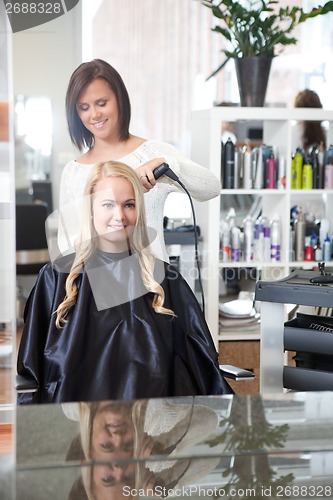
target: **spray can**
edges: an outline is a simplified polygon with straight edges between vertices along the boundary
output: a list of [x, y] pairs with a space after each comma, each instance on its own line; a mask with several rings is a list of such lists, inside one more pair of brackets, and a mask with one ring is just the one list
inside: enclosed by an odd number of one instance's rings
[[276, 189], [276, 160], [272, 151], [266, 163], [266, 185], [265, 187], [269, 189]]
[[269, 262], [271, 257], [271, 228], [269, 224], [267, 218], [264, 222], [263, 226], [264, 230], [264, 260], [265, 262]]
[[236, 148], [235, 147], [234, 158], [234, 188], [237, 189], [240, 187], [240, 170], [241, 156], [238, 149]]
[[325, 160], [324, 162], [325, 156], [325, 151], [323, 143], [321, 142], [318, 149], [318, 153], [317, 157], [318, 159], [319, 173], [319, 184], [318, 188], [321, 189], [325, 188], [324, 187], [324, 174]]
[[264, 144], [263, 144], [261, 148], [262, 149], [263, 169], [263, 187], [266, 187], [266, 182], [267, 176], [266, 169], [267, 165], [267, 161], [270, 156], [272, 152], [272, 147], [268, 145]]
[[294, 172], [295, 178], [294, 185], [294, 189], [301, 189], [302, 187], [302, 180], [303, 160], [303, 156], [300, 148], [297, 148], [296, 152], [294, 156]]
[[235, 158], [235, 146], [230, 137], [224, 145], [223, 150], [223, 187], [226, 189], [230, 189], [234, 188]]
[[[311, 159], [309, 162], [312, 166], [312, 188], [317, 190], [320, 186], [320, 173], [321, 175], [318, 155], [318, 151], [317, 147], [313, 147], [311, 151]], [[303, 177], [304, 175], [304, 166], [303, 168]]]
[[244, 220], [243, 226], [244, 238], [244, 260], [248, 262], [253, 261], [254, 257], [254, 223], [253, 219], [249, 214]]
[[243, 154], [243, 188], [246, 189], [252, 189], [253, 185], [252, 178], [252, 154], [250, 149], [248, 145], [246, 147]]
[[255, 229], [254, 250], [255, 260], [262, 262], [265, 257], [265, 229], [268, 225], [268, 219], [263, 215], [257, 219], [255, 225]]
[[270, 251], [271, 261], [274, 262], [279, 262], [281, 259], [281, 225], [280, 220], [278, 215], [275, 215], [272, 221], [271, 222], [271, 240]]
[[333, 154], [333, 145], [331, 144], [330, 146], [326, 147], [325, 152], [324, 159], [324, 163], [327, 164], [332, 164]]
[[326, 263], [327, 262], [331, 260], [331, 241], [327, 233], [324, 241], [323, 248], [323, 259]]
[[231, 261], [235, 262], [239, 262], [240, 260], [241, 249], [240, 240], [240, 230], [238, 227], [234, 226], [231, 231]]
[[309, 160], [304, 163], [302, 173], [302, 189], [306, 189], [309, 190], [313, 188], [313, 168]]
[[285, 157], [281, 156], [280, 156], [278, 160], [278, 174], [277, 187], [280, 191], [281, 190], [286, 188], [286, 162]]
[[223, 231], [222, 242], [222, 258], [223, 262], [229, 262], [231, 258], [231, 248], [230, 235], [230, 231], [228, 226], [226, 226]]
[[304, 260], [307, 261], [313, 261], [314, 259], [314, 248], [311, 244], [311, 237], [309, 236], [308, 235], [305, 239], [305, 245]]
[[322, 246], [321, 248], [319, 237], [317, 240], [317, 244], [314, 251], [315, 253], [315, 261], [319, 262], [323, 260], [323, 253]]
[[305, 236], [306, 223], [302, 212], [302, 208], [300, 206], [298, 216], [295, 222], [295, 260], [298, 261], [303, 261], [304, 259]]
[[333, 189], [333, 164], [326, 163], [324, 171], [324, 188], [327, 189]]
[[256, 167], [254, 181], [254, 188], [257, 189], [261, 189], [264, 187], [263, 178], [263, 152], [262, 147], [259, 147], [258, 150], [256, 157]]

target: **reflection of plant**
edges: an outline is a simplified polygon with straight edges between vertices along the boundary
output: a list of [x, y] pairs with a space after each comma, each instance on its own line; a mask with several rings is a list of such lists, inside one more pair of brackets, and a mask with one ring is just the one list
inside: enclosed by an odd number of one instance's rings
[[220, 426], [224, 428], [223, 432], [207, 442], [212, 447], [224, 442], [225, 449], [234, 452], [233, 465], [223, 472], [224, 477], [231, 476], [229, 481], [224, 487], [226, 492], [235, 489], [241, 490], [252, 489], [256, 492], [256, 498], [267, 498], [267, 487], [270, 492], [269, 498], [275, 498], [274, 493], [280, 486], [280, 491], [284, 491], [284, 487], [291, 483], [294, 478], [293, 473], [279, 478], [273, 478], [276, 474], [269, 464], [268, 451], [283, 448], [289, 428], [287, 424], [275, 426], [267, 421], [265, 415], [261, 398], [247, 397], [233, 398], [230, 416], [221, 420]]
[[211, 9], [213, 14], [223, 25], [217, 24], [212, 30], [223, 36], [231, 44], [231, 50], [223, 50], [227, 58], [209, 78], [223, 68], [230, 58], [261, 56], [275, 57], [277, 46], [297, 44], [297, 39], [290, 35], [295, 27], [309, 19], [333, 11], [333, 1], [326, 2], [323, 6], [314, 7], [307, 13], [297, 6], [278, 7], [279, 2], [275, 0], [247, 0], [243, 1], [225, 0], [202, 0], [203, 5]]

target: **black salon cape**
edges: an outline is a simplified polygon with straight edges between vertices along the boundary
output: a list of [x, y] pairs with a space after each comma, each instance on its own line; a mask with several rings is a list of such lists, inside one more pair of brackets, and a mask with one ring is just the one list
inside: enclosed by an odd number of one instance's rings
[[[189, 286], [174, 267], [159, 261], [165, 271], [165, 278], [161, 284], [165, 292], [165, 306], [171, 308], [176, 314], [175, 318], [155, 312], [152, 307], [153, 294], [149, 293], [116, 306], [101, 310], [97, 309], [86, 267], [77, 279], [78, 289], [77, 303], [70, 310], [67, 317], [68, 322], [63, 329], [56, 329], [54, 311], [63, 300], [66, 280], [73, 256], [66, 256], [56, 264], [48, 264], [42, 268], [27, 303], [25, 311], [25, 324], [18, 354], [18, 374], [35, 378], [40, 387], [36, 393], [18, 394], [18, 404], [37, 403], [55, 403], [75, 401], [91, 401], [121, 399], [125, 400], [161, 397], [232, 394], [232, 390], [222, 376], [218, 363], [218, 355], [199, 305]], [[131, 273], [138, 274], [139, 270], [138, 258], [128, 266], [128, 259], [113, 259], [113, 254], [106, 254], [97, 250], [94, 259], [106, 266], [110, 293], [117, 293], [117, 286], [124, 286], [123, 274], [126, 265], [127, 279], [125, 286], [132, 286]]]

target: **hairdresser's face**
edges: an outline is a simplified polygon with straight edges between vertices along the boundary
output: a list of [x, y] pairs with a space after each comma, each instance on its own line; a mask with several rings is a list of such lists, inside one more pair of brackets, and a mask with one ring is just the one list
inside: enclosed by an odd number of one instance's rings
[[129, 250], [129, 240], [136, 222], [136, 211], [135, 196], [133, 188], [130, 182], [126, 179], [119, 177], [109, 177], [101, 180], [96, 184], [96, 188], [93, 197], [93, 223], [98, 236], [98, 247], [105, 252], [117, 253]]
[[135, 487], [135, 466], [132, 462], [131, 464], [94, 466], [93, 475], [93, 487], [94, 497], [97, 500], [116, 500], [126, 498], [134, 498], [130, 494], [131, 490]]
[[102, 140], [107, 140], [114, 137], [118, 138], [119, 127], [118, 120], [118, 108], [115, 95], [106, 81], [102, 78], [97, 78], [85, 86], [80, 94], [76, 105], [78, 114], [84, 126], [93, 134], [95, 141]]
[[[116, 461], [121, 460], [125, 460], [133, 456], [134, 438], [134, 432], [131, 417], [131, 408], [127, 405], [125, 406], [120, 403], [105, 402], [100, 404], [97, 412], [93, 421], [91, 441], [91, 450], [92, 458], [96, 461], [102, 461], [111, 460]], [[116, 475], [118, 479], [122, 477], [122, 471], [120, 467], [115, 467], [114, 477]]]

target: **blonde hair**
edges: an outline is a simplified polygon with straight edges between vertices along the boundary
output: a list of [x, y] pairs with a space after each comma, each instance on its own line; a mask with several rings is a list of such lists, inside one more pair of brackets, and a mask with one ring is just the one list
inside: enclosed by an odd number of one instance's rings
[[62, 328], [67, 322], [66, 317], [69, 309], [76, 304], [78, 289], [76, 281], [87, 261], [97, 248], [97, 237], [92, 218], [92, 196], [95, 192], [97, 183], [105, 178], [114, 177], [121, 177], [129, 181], [133, 188], [136, 202], [136, 220], [130, 240], [130, 251], [138, 255], [143, 283], [148, 292], [152, 292], [154, 296], [152, 306], [156, 313], [174, 315], [172, 310], [164, 307], [165, 294], [162, 287], [154, 278], [155, 258], [149, 249], [149, 241], [147, 232], [143, 193], [141, 184], [133, 169], [120, 162], [114, 161], [97, 163], [92, 169], [87, 180], [84, 192], [83, 218], [80, 233], [75, 248], [75, 257], [65, 285], [66, 295], [63, 301], [55, 311], [57, 328]]
[[[93, 446], [92, 440], [93, 422], [99, 407], [100, 403], [81, 403], [79, 405], [79, 420], [81, 443], [84, 459], [84, 463], [81, 469], [82, 481], [89, 500], [95, 500], [94, 489], [94, 485], [92, 477], [93, 468], [99, 464], [94, 462], [94, 457], [92, 452]], [[141, 450], [144, 434], [144, 425], [146, 410], [147, 410], [148, 400], [139, 400], [131, 402], [124, 402], [116, 401], [113, 403], [117, 408], [123, 404], [127, 411], [130, 407], [131, 417], [131, 421], [133, 428], [133, 458], [140, 458], [142, 449]], [[135, 482], [135, 486], [138, 490], [144, 474], [145, 463], [139, 460], [136, 464]]]

